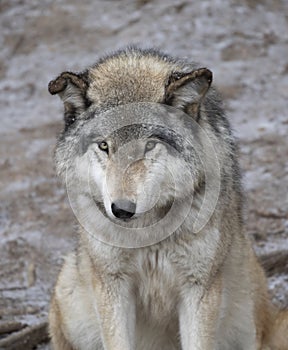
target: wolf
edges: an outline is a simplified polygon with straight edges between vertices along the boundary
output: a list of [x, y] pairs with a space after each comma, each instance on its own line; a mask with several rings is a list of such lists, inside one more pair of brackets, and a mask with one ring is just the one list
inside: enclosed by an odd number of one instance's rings
[[72, 208], [79, 221], [77, 250], [66, 257], [55, 287], [49, 314], [49, 328], [54, 350], [287, 350], [288, 312], [277, 310], [269, 300], [265, 275], [253, 251], [251, 243], [243, 228], [243, 199], [236, 145], [218, 93], [212, 85], [212, 71], [182, 59], [174, 58], [157, 51], [130, 47], [102, 58], [94, 65], [79, 73], [65, 72], [49, 83], [49, 93], [59, 95], [63, 102], [65, 127], [57, 142], [55, 153], [56, 171], [66, 185]]

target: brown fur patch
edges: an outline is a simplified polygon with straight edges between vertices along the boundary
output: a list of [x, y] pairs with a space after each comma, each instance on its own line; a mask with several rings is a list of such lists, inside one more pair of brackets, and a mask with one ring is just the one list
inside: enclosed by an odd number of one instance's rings
[[282, 310], [277, 313], [275, 319], [274, 324], [271, 331], [271, 328], [270, 330], [271, 334], [271, 338], [269, 342], [269, 345], [272, 350], [287, 350], [288, 348], [288, 310]]
[[130, 165], [126, 170], [125, 175], [124, 173], [122, 184], [122, 188], [124, 192], [128, 197], [136, 195], [136, 193], [137, 189], [135, 184], [137, 184], [143, 182], [143, 178], [145, 178], [147, 168], [144, 161], [142, 160], [138, 160]]
[[128, 57], [124, 54], [111, 58], [101, 63], [95, 67], [89, 70], [89, 79], [91, 82], [88, 92], [88, 96], [96, 105], [100, 105], [104, 102], [108, 105], [119, 105], [134, 102], [162, 102], [165, 92], [165, 84], [170, 74], [174, 67], [172, 63], [155, 56], [142, 56], [135, 52]]

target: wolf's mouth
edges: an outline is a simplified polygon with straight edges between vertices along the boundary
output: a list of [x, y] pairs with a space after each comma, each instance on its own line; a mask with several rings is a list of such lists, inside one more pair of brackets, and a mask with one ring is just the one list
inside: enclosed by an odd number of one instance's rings
[[[123, 225], [129, 227], [138, 227], [137, 225], [141, 225], [139, 227], [145, 227], [149, 222], [149, 226], [153, 225], [166, 216], [169, 212], [173, 204], [173, 200], [169, 201], [165, 206], [157, 206], [150, 209], [149, 211], [137, 214], [135, 211], [135, 208], [133, 208], [133, 211], [129, 211], [127, 206], [126, 210], [120, 209], [115, 209], [115, 204], [113, 207], [113, 202], [111, 206], [112, 211], [110, 215], [107, 212], [104, 203], [100, 201], [93, 197], [93, 200], [99, 210], [103, 215], [106, 218], [121, 226]], [[145, 220], [142, 223], [141, 220]], [[114, 213], [113, 211], [112, 207], [114, 209]]]

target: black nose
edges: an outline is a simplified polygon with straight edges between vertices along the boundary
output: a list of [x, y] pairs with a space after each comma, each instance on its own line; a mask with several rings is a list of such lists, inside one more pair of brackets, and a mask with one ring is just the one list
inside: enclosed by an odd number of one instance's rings
[[114, 216], [120, 219], [124, 219], [131, 218], [135, 213], [136, 209], [136, 205], [134, 202], [127, 200], [118, 200], [111, 204], [112, 214], [113, 212]]

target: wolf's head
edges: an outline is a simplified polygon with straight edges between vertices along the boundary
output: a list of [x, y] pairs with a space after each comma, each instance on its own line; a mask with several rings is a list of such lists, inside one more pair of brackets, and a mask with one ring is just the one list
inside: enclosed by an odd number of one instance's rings
[[[205, 175], [207, 162], [202, 160], [213, 157], [209, 144], [199, 126], [200, 122], [206, 123], [205, 97], [212, 80], [212, 73], [206, 68], [197, 69], [192, 65], [188, 65], [150, 51], [141, 51], [132, 49], [108, 57], [83, 73], [78, 74], [65, 72], [49, 84], [49, 91], [53, 94], [59, 94], [64, 103], [65, 130], [59, 140], [55, 154], [57, 171], [65, 180], [78, 205], [77, 210], [90, 211], [92, 203], [105, 217], [126, 227], [144, 227], [153, 224], [166, 215], [177, 201], [181, 204], [189, 202], [195, 193], [201, 193], [201, 186], [206, 182]], [[177, 216], [185, 215], [178, 210]]]

